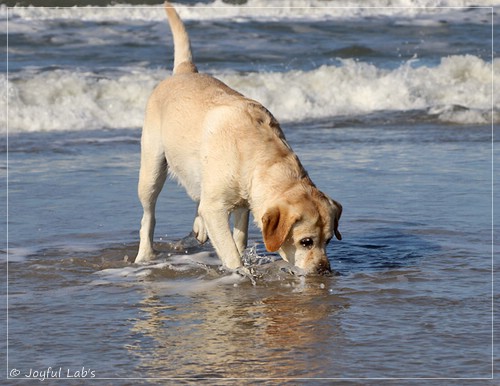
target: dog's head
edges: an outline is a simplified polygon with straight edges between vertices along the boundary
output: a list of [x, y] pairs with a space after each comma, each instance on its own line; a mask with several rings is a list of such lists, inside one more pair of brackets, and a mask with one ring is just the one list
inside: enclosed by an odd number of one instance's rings
[[268, 209], [262, 218], [262, 229], [264, 241], [268, 251], [273, 252], [278, 251], [282, 258], [300, 268], [308, 274], [330, 272], [330, 264], [326, 254], [326, 247], [334, 235], [340, 241], [342, 237], [338, 229], [339, 221], [342, 211], [342, 206], [337, 202], [331, 199], [314, 187], [293, 193], [286, 195], [274, 206]]

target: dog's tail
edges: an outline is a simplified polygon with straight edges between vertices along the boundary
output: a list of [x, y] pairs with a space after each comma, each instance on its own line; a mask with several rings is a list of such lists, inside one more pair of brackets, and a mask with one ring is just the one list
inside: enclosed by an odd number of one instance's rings
[[167, 0], [164, 4], [166, 13], [173, 36], [174, 44], [174, 66], [173, 71], [174, 75], [182, 73], [194, 73], [198, 71], [192, 60], [192, 56], [189, 37], [186, 31], [183, 23], [178, 14], [171, 4]]

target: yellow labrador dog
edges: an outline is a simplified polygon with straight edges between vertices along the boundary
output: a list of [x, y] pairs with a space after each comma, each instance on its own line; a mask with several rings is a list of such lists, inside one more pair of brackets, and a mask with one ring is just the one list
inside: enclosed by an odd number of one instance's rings
[[[182, 184], [191, 198], [199, 203], [193, 229], [199, 242], [204, 243], [209, 237], [223, 264], [231, 270], [242, 266], [241, 256], [246, 246], [250, 209], [263, 236], [267, 251], [278, 251], [282, 258], [309, 273], [331, 271], [325, 249], [332, 237], [341, 238], [338, 226], [343, 207], [316, 188], [298, 159], [286, 141], [278, 123], [268, 110], [256, 101], [247, 98], [211, 76], [199, 73], [192, 59], [189, 37], [179, 16], [170, 4], [164, 3], [173, 35], [175, 51], [173, 75], [159, 84], [148, 100], [141, 142], [141, 163], [138, 192], [144, 212], [141, 224], [139, 249], [136, 262], [149, 261], [157, 256], [152, 246], [155, 222], [155, 204], [169, 172]], [[234, 230], [231, 234], [229, 217], [232, 213]]]

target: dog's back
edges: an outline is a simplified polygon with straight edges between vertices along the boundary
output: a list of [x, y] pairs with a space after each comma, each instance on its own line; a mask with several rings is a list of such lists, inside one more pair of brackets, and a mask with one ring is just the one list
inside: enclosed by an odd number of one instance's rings
[[[215, 148], [223, 146], [229, 151], [248, 152], [243, 158], [236, 154], [235, 158], [242, 158], [254, 164], [253, 157], [266, 157], [270, 155], [269, 142], [278, 142], [286, 154], [291, 151], [276, 120], [261, 104], [245, 97], [219, 80], [209, 75], [198, 73], [196, 66], [193, 62], [189, 38], [184, 26], [175, 9], [166, 2], [165, 7], [174, 42], [174, 60], [173, 75], [159, 84], [153, 92], [148, 103], [146, 118], [145, 130], [158, 131], [158, 135], [152, 134], [157, 140], [156, 145], [164, 151], [170, 174], [180, 182], [193, 200], [200, 201], [203, 167], [200, 161]], [[249, 146], [239, 149], [227, 145], [234, 143], [245, 137]], [[248, 187], [234, 186], [240, 192]], [[234, 174], [242, 174], [241, 170], [234, 170]], [[231, 122], [229, 131], [225, 122]], [[298, 173], [306, 173], [301, 169]], [[227, 164], [222, 166], [228, 168]]]

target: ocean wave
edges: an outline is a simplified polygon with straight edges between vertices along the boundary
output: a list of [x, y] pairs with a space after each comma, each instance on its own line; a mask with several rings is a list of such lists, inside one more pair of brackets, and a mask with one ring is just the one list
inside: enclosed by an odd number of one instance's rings
[[[234, 73], [218, 73], [214, 75], [235, 89], [265, 105], [281, 122], [287, 122], [338, 116], [359, 116], [381, 111], [405, 111], [422, 110], [423, 115], [437, 117], [440, 121], [468, 124], [485, 124], [493, 120], [500, 122], [499, 106], [491, 101], [500, 101], [500, 92], [497, 87], [493, 96], [492, 82], [500, 83], [500, 58], [491, 63], [471, 55], [445, 57], [436, 67], [416, 66], [413, 60], [393, 70], [379, 68], [372, 64], [358, 62], [350, 59], [342, 60], [339, 66], [324, 66], [308, 71], [294, 70], [282, 73], [277, 72], [240, 74]], [[5, 74], [0, 78], [0, 100], [8, 103], [8, 128], [10, 133], [35, 131], [86, 130], [106, 128], [139, 128], [142, 124], [146, 102], [152, 90], [168, 74], [163, 70], [136, 68], [121, 68], [117, 72], [106, 74], [61, 70], [44, 71], [26, 70], [10, 75], [7, 94], [7, 78]], [[2, 110], [0, 114], [0, 127], [7, 127], [6, 113]]]
[[[221, 0], [216, 0], [210, 3], [198, 3], [192, 6], [187, 6], [173, 2], [184, 20], [207, 20], [230, 19], [234, 21], [243, 21], [251, 19], [266, 20], [300, 19], [317, 20], [347, 19], [373, 17], [386, 17], [411, 18], [412, 22], [439, 23], [446, 21], [466, 20], [471, 23], [481, 23], [491, 20], [493, 10], [489, 0], [476, 0], [471, 8], [469, 0], [364, 0], [361, 7], [359, 0], [283, 0], [277, 5], [266, 0], [248, 0], [240, 4], [229, 4]], [[142, 21], [156, 21], [163, 22], [165, 18], [164, 13], [158, 11], [162, 6], [114, 4], [107, 7], [99, 7], [100, 12], [95, 12], [96, 7], [89, 6], [81, 7], [62, 7], [58, 8], [40, 7], [14, 7], [9, 10], [10, 18], [20, 18], [28, 20], [70, 20], [102, 22], [131, 20]], [[2, 18], [6, 18], [6, 13], [1, 11]], [[1, 6], [4, 11], [6, 6]]]

